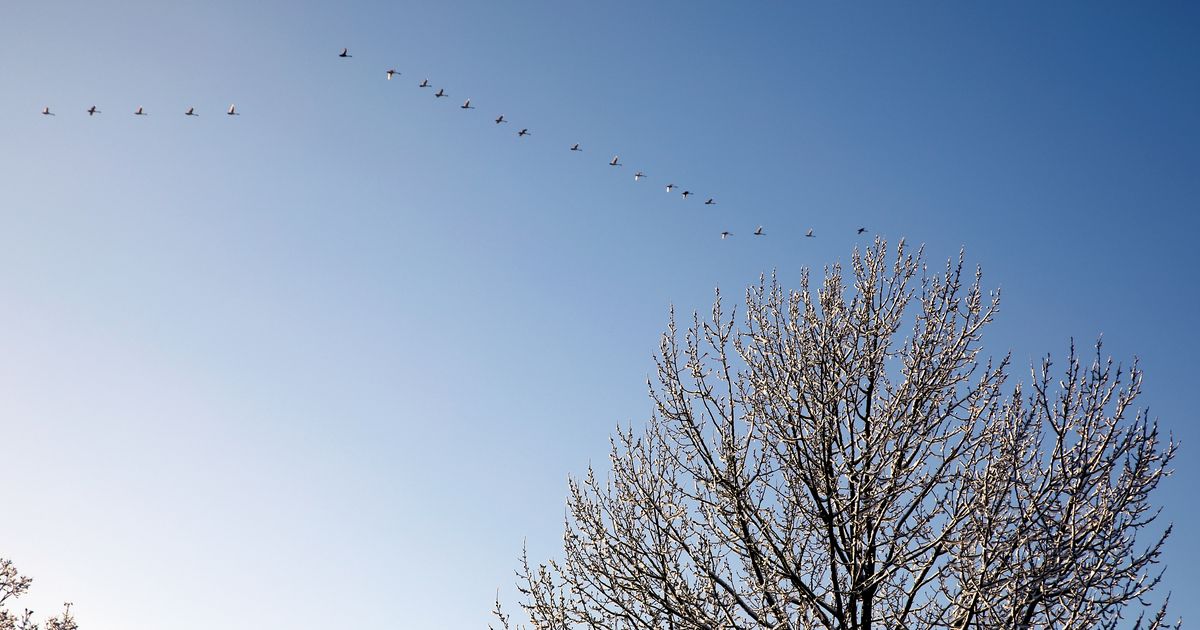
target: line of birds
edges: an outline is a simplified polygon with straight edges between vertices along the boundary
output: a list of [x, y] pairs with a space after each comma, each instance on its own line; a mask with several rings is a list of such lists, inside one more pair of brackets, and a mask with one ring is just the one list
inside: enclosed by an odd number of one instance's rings
[[[242, 114], [236, 110], [235, 105], [231, 104], [225, 113], [229, 116], [237, 116]], [[94, 105], [84, 111], [90, 116], [103, 113]], [[199, 116], [194, 107], [190, 107], [182, 113], [186, 116], [190, 116], [194, 117]], [[140, 105], [133, 113], [133, 115], [140, 116], [145, 116], [150, 115]], [[45, 116], [57, 116], [48, 106], [42, 109], [41, 114]]]
[[[611, 167], [624, 166], [619, 155], [615, 155], [607, 164]], [[390, 80], [402, 74], [394, 68], [386, 70], [386, 79]], [[472, 110], [476, 108], [468, 97], [459, 108], [465, 110]], [[235, 105], [231, 104], [225, 114], [229, 116], [241, 116]], [[85, 111], [90, 117], [102, 113], [94, 104]], [[521, 128], [516, 134], [520, 139], [532, 135], [528, 128]], [[647, 178], [646, 172], [638, 170], [633, 175], [634, 182]], [[185, 116], [192, 117], [200, 116], [193, 106], [183, 112]], [[337, 56], [344, 59], [353, 57], [347, 48], [343, 48]], [[680, 192], [681, 197], [686, 200], [695, 194], [691, 191], [683, 188]], [[764, 229], [760, 224], [752, 233], [753, 236], [766, 236]], [[434, 98], [449, 98], [442, 87], [434, 93]], [[493, 120], [498, 125], [511, 122], [501, 114]], [[136, 116], [145, 116], [149, 115], [140, 105], [132, 114]], [[424, 79], [418, 84], [418, 88], [433, 88], [428, 79]], [[581, 143], [574, 143], [568, 149], [573, 152], [582, 152]], [[734, 235], [730, 230], [720, 232], [720, 237], [723, 241]], [[679, 187], [673, 183], [668, 183], [664, 188], [669, 194]], [[40, 113], [44, 116], [56, 116], [47, 105]], [[703, 204], [709, 206], [718, 205], [714, 197], [708, 197]], [[814, 239], [815, 232], [810, 227], [803, 236]], [[860, 227], [855, 231], [859, 235], [866, 233], [868, 228]]]
[[[391, 80], [402, 73], [392, 67], [385, 72], [386, 80]], [[618, 153], [607, 163], [612, 167], [623, 166]], [[468, 97], [459, 108], [466, 110], [476, 109]], [[493, 120], [496, 125], [510, 123], [502, 113]], [[438, 88], [434, 94], [434, 98], [449, 98], [443, 88]], [[763, 226], [760, 225], [752, 232], [752, 236], [766, 236]], [[528, 128], [521, 128], [517, 133], [517, 137], [526, 137], [532, 135]], [[354, 57], [349, 52], [348, 48], [343, 48], [338, 55], [342, 59]], [[648, 176], [642, 171], [638, 170], [633, 177], [635, 181], [640, 181]], [[418, 88], [433, 88], [428, 79], [424, 79], [418, 84]], [[695, 194], [689, 190], [685, 189], [680, 192], [681, 197], [686, 200]], [[734, 235], [730, 230], [720, 232], [720, 237], [723, 241]], [[579, 152], [583, 150], [579, 143], [574, 143], [568, 149], [573, 152]], [[710, 206], [717, 205], [716, 199], [710, 197], [705, 200], [704, 205]], [[672, 183], [668, 183], [665, 188], [669, 194], [679, 187]], [[805, 233], [806, 238], [815, 238], [814, 230], [810, 228]], [[856, 232], [859, 236], [867, 232], [867, 228], [859, 227]]]

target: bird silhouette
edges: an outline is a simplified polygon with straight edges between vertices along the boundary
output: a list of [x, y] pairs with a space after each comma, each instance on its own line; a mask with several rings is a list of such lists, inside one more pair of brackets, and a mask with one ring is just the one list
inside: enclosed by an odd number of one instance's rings
[[88, 116], [93, 116], [98, 113], [102, 113], [101, 111], [96, 108], [96, 106], [92, 105], [86, 112], [90, 115]]
[[391, 80], [394, 76], [400, 74], [397, 70], [393, 69], [390, 69], [386, 71], [386, 76], [387, 80]]
[[705, 205], [716, 205], [716, 203], [713, 198], [710, 198], [705, 201]]
[[722, 231], [720, 235], [723, 241], [734, 233], [728, 231]]
[[465, 103], [459, 107], [462, 109], [475, 109], [475, 107], [471, 106], [470, 103], [470, 99], [468, 99], [464, 102]]
[[686, 200], [689, 195], [694, 194], [689, 191], [687, 190], [686, 190], [681, 193], [682, 197]]
[[232, 116], [236, 116], [241, 114], [235, 110], [235, 104], [231, 104], [227, 112], [227, 115]]
[[528, 130], [523, 128], [519, 131], [517, 135], [520, 137], [531, 135], [528, 131]]
[[498, 124], [510, 122], [504, 118], [504, 115], [500, 115], [495, 119], [495, 123]]
[[863, 227], [859, 227], [856, 232], [861, 235], [867, 231], [867, 228]]
[[135, 110], [134, 115], [141, 116], [148, 115], [144, 112], [143, 107], [140, 106]]
[[765, 231], [764, 233], [763, 228], [760, 224], [757, 228], [753, 234], [755, 236], [761, 236], [765, 235]]
[[580, 144], [578, 143], [574, 143], [570, 148], [571, 151], [581, 151]]
[[49, 107], [44, 107], [42, 111], [41, 112], [42, 115], [50, 116], [54, 116], [55, 114], [51, 112]]
[[620, 166], [619, 159], [619, 155], [617, 155], [613, 157], [613, 158], [609, 163], [610, 166]]
[[194, 112], [194, 108], [190, 107], [189, 107], [185, 113], [186, 116], [197, 116], [199, 115]]
[[809, 228], [806, 233], [805, 236], [810, 238], [815, 237], [813, 230], [813, 229]]
[[428, 79], [424, 79], [418, 86], [418, 87], [423, 88], [431, 87], [429, 82]]
[[639, 171], [635, 173], [634, 177], [635, 181], [639, 181], [641, 178], [645, 177], [645, 176], [644, 172]]
[[435, 97], [439, 98], [442, 97], [448, 97], [448, 95], [444, 93], [444, 89], [439, 89], [437, 93], [435, 93]]
[[343, 48], [339, 55], [338, 56], [342, 58], [349, 58], [353, 56], [348, 53], [348, 48]]
[[666, 187], [666, 192], [670, 193], [677, 186], [674, 184], [668, 184]]

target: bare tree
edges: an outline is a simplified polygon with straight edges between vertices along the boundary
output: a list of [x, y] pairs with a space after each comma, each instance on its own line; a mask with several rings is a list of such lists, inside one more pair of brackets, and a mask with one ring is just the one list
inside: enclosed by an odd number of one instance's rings
[[[25, 609], [19, 615], [6, 609], [7, 600], [18, 598], [25, 594], [31, 586], [32, 578], [20, 575], [11, 560], [0, 558], [0, 630], [40, 630], [40, 625], [33, 620], [33, 611]], [[66, 603], [61, 615], [47, 619], [44, 630], [79, 630], [70, 611], [72, 604]]]
[[[921, 256], [878, 240], [862, 254], [855, 250], [848, 278], [841, 266], [826, 269], [823, 285], [813, 293], [806, 269], [798, 291], [784, 291], [774, 277], [749, 288], [742, 323], [723, 306], [719, 291], [710, 317], [699, 318], [680, 336], [673, 313], [657, 359], [657, 383], [649, 384], [655, 410], [643, 432], [618, 428], [612, 442], [611, 471], [603, 481], [590, 469], [584, 478], [570, 480], [563, 558], [533, 566], [525, 555], [517, 577], [531, 626], [541, 629], [901, 629], [1166, 628], [1166, 604], [1156, 608], [1146, 598], [1161, 579], [1160, 553], [1171, 528], [1158, 525], [1150, 494], [1168, 472], [1177, 445], [1134, 405], [1143, 377], [1135, 361], [1127, 372], [1100, 356], [1085, 363], [1072, 347], [1057, 383], [1048, 358], [1033, 370], [1032, 385], [1007, 386], [1009, 359], [981, 360], [982, 333], [997, 312], [999, 295], [982, 290], [979, 271], [964, 274], [962, 254], [939, 274], [930, 272]], [[497, 600], [495, 615], [504, 628], [514, 625]]]

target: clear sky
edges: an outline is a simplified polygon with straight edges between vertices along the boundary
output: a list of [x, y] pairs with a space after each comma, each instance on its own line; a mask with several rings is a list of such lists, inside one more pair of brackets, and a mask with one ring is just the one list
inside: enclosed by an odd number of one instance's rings
[[[1064, 354], [1071, 336], [1085, 346], [1101, 334], [1116, 357], [1140, 356], [1147, 375], [1144, 402], [1185, 445], [1160, 496], [1177, 532], [1168, 549], [1166, 583], [1179, 614], [1200, 619], [1200, 515], [1192, 494], [1200, 479], [1200, 434], [1195, 427], [1200, 143], [1200, 11], [1195, 3], [844, 3], [661, 1], [194, 2], [62, 0], [0, 3], [0, 456], [4, 468], [0, 552], [36, 580], [26, 604], [45, 614], [69, 598], [86, 630], [379, 627], [481, 628], [496, 591], [514, 603], [513, 570], [524, 539], [537, 559], [559, 548], [567, 475], [604, 460], [612, 426], [648, 417], [645, 383], [671, 303], [684, 313], [707, 306], [717, 285], [731, 297], [772, 268], [793, 285], [801, 268], [848, 259], [857, 228], [925, 244], [934, 264], [965, 249], [1005, 297], [986, 351], [1014, 354], [1018, 377], [1043, 353]], [[717, 198], [713, 208], [663, 192], [668, 182]], [[451, 96], [442, 100], [415, 86], [424, 77]]]

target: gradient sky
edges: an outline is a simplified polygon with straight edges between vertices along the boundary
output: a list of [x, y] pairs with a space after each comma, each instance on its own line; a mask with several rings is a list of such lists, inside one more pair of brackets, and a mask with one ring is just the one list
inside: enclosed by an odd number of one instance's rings
[[[1136, 354], [1147, 372], [1143, 402], [1184, 445], [1176, 469], [1158, 496], [1175, 527], [1164, 586], [1180, 616], [1200, 618], [1200, 514], [1191, 492], [1200, 481], [1194, 410], [1200, 173], [1200, 11], [1195, 3], [829, 3], [684, 1], [192, 2], [67, 0], [0, 4], [0, 456], [2, 461], [0, 553], [36, 580], [25, 604], [44, 614], [71, 599], [85, 630], [378, 627], [481, 628], [496, 593], [515, 604], [512, 571], [525, 539], [535, 559], [559, 549], [567, 475], [604, 462], [612, 426], [648, 417], [645, 381], [671, 304], [684, 313], [707, 306], [717, 285], [732, 299], [765, 271], [794, 284], [801, 268], [848, 260], [859, 227], [925, 245], [934, 265], [963, 248], [1004, 300], [984, 350], [1013, 354], [1019, 378], [1047, 351], [1062, 358], [1072, 337], [1085, 347], [1103, 333], [1106, 351], [1126, 361]], [[716, 208], [663, 192], [668, 181], [718, 199]], [[452, 97], [438, 100], [415, 84], [425, 77]], [[234, 101], [242, 117], [221, 114]], [[627, 166], [605, 166], [615, 152]]]

